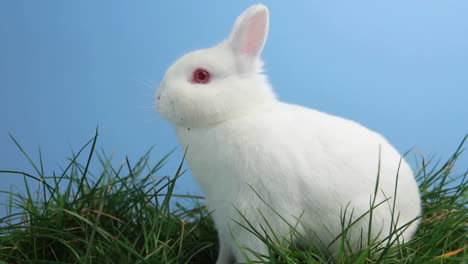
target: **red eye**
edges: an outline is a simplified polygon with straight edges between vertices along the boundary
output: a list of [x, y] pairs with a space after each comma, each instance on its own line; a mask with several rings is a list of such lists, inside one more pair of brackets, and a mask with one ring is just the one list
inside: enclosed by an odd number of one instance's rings
[[206, 84], [210, 81], [211, 77], [211, 74], [206, 69], [200, 68], [198, 68], [193, 71], [192, 82], [193, 83]]

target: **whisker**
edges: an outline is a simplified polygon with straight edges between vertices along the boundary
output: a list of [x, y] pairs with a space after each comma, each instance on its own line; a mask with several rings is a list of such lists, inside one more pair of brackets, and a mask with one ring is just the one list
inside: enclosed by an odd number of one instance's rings
[[157, 120], [160, 119], [155, 116], [149, 119], [145, 119], [142, 121], [146, 124], [151, 123], [155, 123], [153, 122], [159, 121]]
[[139, 109], [154, 109], [156, 108], [156, 104], [150, 104], [148, 105], [140, 105], [136, 107]]
[[152, 81], [148, 80], [140, 80], [139, 83], [146, 88], [148, 88], [152, 90], [154, 90], [160, 85]]

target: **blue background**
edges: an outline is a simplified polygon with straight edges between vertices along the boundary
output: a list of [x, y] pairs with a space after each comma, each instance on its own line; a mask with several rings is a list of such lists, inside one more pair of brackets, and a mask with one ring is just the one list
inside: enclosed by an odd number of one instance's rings
[[[155, 145], [152, 157], [153, 162], [178, 145], [171, 126], [154, 112], [154, 93], [168, 66], [179, 56], [191, 50], [208, 47], [221, 41], [227, 36], [236, 17], [255, 1], [90, 1], [29, 1], [0, 1], [0, 169], [33, 171], [8, 136], [13, 134], [28, 153], [37, 160], [37, 149], [41, 147], [46, 171], [50, 173], [65, 166], [72, 149], [76, 151], [92, 136], [97, 125], [100, 129], [99, 148], [114, 154], [116, 167], [127, 156], [135, 162], [150, 146]], [[282, 100], [303, 105], [358, 121], [366, 126], [383, 134], [402, 152], [416, 147], [423, 155], [447, 159], [468, 131], [468, 1], [413, 0], [369, 1], [305, 1], [263, 1], [270, 8], [271, 24], [269, 39], [263, 54], [269, 79]], [[0, 190], [21, 189], [22, 177], [1, 174]], [[200, 193], [198, 188], [188, 173], [178, 184], [178, 193]], [[171, 158], [163, 173], [172, 174], [181, 158], [180, 149]], [[457, 169], [465, 170], [468, 159], [465, 154]], [[413, 151], [410, 162], [415, 160]]]

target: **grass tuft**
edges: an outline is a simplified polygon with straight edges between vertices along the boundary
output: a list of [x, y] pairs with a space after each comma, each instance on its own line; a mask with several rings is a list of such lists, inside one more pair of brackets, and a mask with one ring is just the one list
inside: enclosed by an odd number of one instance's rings
[[[23, 177], [26, 191], [20, 194], [9, 190], [0, 191], [10, 197], [3, 205], [9, 213], [0, 219], [0, 263], [215, 263], [218, 249], [216, 232], [208, 211], [199, 203], [202, 197], [173, 194], [175, 183], [184, 173], [181, 162], [176, 171], [171, 177], [160, 175], [160, 170], [171, 153], [164, 156], [153, 166], [149, 161], [150, 150], [134, 163], [127, 159], [116, 167], [112, 157], [96, 150], [98, 130], [95, 136], [69, 159], [68, 165], [59, 172], [45, 173], [40, 150], [38, 164], [26, 153], [15, 138], [10, 137], [34, 169], [34, 173], [14, 171], [0, 171], [8, 177]], [[267, 221], [258, 228], [246, 219], [242, 224], [267, 245], [273, 257], [264, 256], [268, 263], [417, 263], [463, 263], [467, 260], [468, 214], [467, 209], [468, 171], [458, 172], [454, 169], [468, 135], [466, 135], [453, 155], [443, 164], [420, 157], [416, 176], [420, 187], [423, 209], [422, 222], [414, 239], [402, 245], [396, 242], [383, 244], [379, 247], [370, 242], [364, 250], [350, 254], [344, 247], [341, 254], [333, 258], [313, 248], [306, 250], [278, 242], [282, 239], [276, 236]], [[291, 226], [290, 240], [298, 240], [301, 235], [294, 230], [294, 222]], [[190, 200], [191, 207], [183, 206], [180, 200]], [[98, 164], [99, 172], [90, 172]], [[343, 231], [350, 224], [343, 222]], [[86, 162], [82, 164], [77, 161], [84, 158]], [[345, 233], [339, 239], [345, 239]]]
[[[134, 164], [127, 159], [120, 166], [114, 167], [112, 163], [112, 156], [108, 157], [105, 153], [97, 153], [96, 148], [97, 134], [75, 155], [71, 158], [67, 167], [59, 173], [48, 176], [43, 173], [43, 164], [36, 165], [21, 147], [20, 150], [33, 165], [35, 175], [14, 171], [0, 171], [11, 177], [24, 177], [26, 193], [15, 193], [4, 191], [11, 198], [5, 205], [10, 213], [0, 220], [0, 260], [9, 263], [205, 263], [205, 259], [216, 259], [216, 235], [213, 225], [204, 208], [195, 202], [193, 208], [184, 208], [173, 199], [173, 192], [176, 181], [184, 173], [181, 163], [173, 177], [157, 175], [169, 155], [163, 156], [154, 166], [149, 165], [149, 151]], [[98, 162], [102, 170], [95, 177], [89, 170], [91, 162]], [[84, 165], [77, 162], [78, 158], [87, 152], [86, 161]], [[200, 199], [195, 196], [184, 196], [184, 199]], [[33, 191], [33, 185], [39, 186]], [[14, 139], [19, 148], [19, 143]]]

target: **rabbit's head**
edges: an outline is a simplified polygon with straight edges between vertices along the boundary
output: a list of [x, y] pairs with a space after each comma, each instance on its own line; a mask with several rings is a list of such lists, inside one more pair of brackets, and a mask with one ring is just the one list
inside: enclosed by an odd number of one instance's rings
[[211, 48], [194, 51], [183, 56], [170, 66], [166, 73], [156, 96], [157, 111], [165, 119], [176, 126], [185, 127], [206, 127], [251, 113], [257, 107], [276, 100], [273, 91], [266, 78], [262, 73], [262, 63], [260, 56], [267, 37], [269, 20], [267, 7], [263, 5], [253, 5], [237, 18], [230, 35], [225, 41]]

